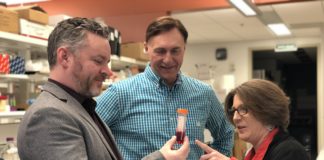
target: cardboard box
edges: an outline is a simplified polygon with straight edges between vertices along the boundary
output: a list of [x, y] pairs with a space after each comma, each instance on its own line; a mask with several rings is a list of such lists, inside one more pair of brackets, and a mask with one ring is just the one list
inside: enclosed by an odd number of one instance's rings
[[0, 6], [0, 31], [2, 31], [14, 33], [19, 33], [19, 21], [17, 12], [9, 10], [10, 9], [2, 8]]
[[19, 18], [27, 19], [27, 20], [38, 23], [47, 25], [49, 20], [48, 15], [41, 7], [34, 5], [30, 6], [26, 6], [10, 8], [13, 10], [17, 12], [18, 12]]
[[20, 19], [20, 34], [25, 36], [42, 39], [47, 40], [51, 32], [53, 31], [54, 27], [48, 25], [44, 25], [32, 22], [29, 21], [24, 19]]
[[121, 56], [123, 56], [133, 58], [139, 60], [146, 61], [150, 60], [149, 59], [147, 52], [146, 54], [144, 48], [144, 43], [142, 42], [138, 42], [136, 43], [129, 43], [121, 44]]

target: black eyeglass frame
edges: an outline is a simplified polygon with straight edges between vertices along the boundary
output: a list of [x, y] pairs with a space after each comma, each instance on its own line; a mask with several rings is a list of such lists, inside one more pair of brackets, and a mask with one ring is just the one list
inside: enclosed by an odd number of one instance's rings
[[228, 115], [233, 116], [234, 116], [235, 111], [237, 111], [240, 116], [246, 115], [248, 112], [248, 108], [247, 107], [243, 105], [240, 105], [236, 108], [235, 109], [233, 105], [232, 107], [227, 109], [227, 111]]

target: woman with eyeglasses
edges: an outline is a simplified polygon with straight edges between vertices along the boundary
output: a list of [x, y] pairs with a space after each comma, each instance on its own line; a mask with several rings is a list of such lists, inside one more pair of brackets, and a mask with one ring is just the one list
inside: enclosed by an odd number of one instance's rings
[[[239, 138], [249, 143], [253, 146], [246, 154], [244, 160], [306, 160], [310, 159], [303, 146], [287, 133], [287, 128], [289, 121], [289, 99], [281, 89], [275, 84], [266, 80], [255, 79], [244, 83], [231, 91], [227, 96], [225, 100], [225, 108], [227, 117], [235, 127], [238, 134]], [[196, 139], [196, 144], [202, 148], [206, 154], [201, 156], [200, 160], [236, 160], [236, 157], [227, 157]]]

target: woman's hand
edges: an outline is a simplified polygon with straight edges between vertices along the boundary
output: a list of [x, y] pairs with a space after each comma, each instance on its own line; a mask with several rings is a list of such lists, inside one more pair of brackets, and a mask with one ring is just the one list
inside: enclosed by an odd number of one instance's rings
[[187, 136], [184, 139], [184, 141], [181, 147], [177, 150], [173, 150], [173, 146], [176, 142], [176, 138], [174, 135], [170, 140], [165, 143], [164, 145], [160, 150], [160, 151], [166, 160], [185, 160], [187, 157], [189, 153], [190, 149], [189, 140]]
[[229, 159], [231, 158], [227, 157], [219, 152], [210, 147], [204, 143], [198, 140], [195, 140], [195, 143], [207, 154], [202, 155], [200, 158], [200, 160], [231, 160]]

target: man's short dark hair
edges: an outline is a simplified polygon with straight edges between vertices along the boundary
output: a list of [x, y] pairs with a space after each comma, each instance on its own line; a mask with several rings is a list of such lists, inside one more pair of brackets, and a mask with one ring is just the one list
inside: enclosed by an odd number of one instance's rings
[[61, 21], [55, 28], [50, 35], [48, 41], [48, 45], [47, 49], [48, 55], [48, 61], [51, 69], [56, 63], [57, 49], [62, 46], [66, 46], [70, 51], [74, 53], [76, 50], [84, 45], [84, 41], [86, 38], [86, 32], [90, 32], [107, 39], [108, 42], [108, 31], [107, 27], [102, 26], [94, 20], [86, 18], [74, 17], [76, 18], [72, 18], [65, 20]]
[[151, 38], [160, 34], [171, 30], [175, 28], [177, 28], [181, 34], [184, 39], [185, 44], [187, 42], [188, 34], [187, 30], [181, 22], [180, 20], [173, 18], [169, 16], [163, 16], [165, 17], [161, 17], [155, 20], [151, 23], [149, 25], [147, 28], [146, 33], [146, 42], [148, 42]]

